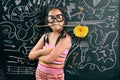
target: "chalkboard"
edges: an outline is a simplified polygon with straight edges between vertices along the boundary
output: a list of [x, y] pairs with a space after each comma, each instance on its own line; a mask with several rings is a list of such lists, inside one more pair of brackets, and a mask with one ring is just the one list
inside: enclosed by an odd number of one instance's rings
[[[119, 63], [119, 52], [119, 0], [2, 0], [0, 4], [0, 42], [0, 67], [4, 72], [7, 80], [35, 80], [35, 71], [37, 63], [37, 61], [30, 61], [27, 56], [29, 52], [36, 43], [41, 36], [48, 28], [38, 25], [44, 25], [46, 21], [45, 22], [45, 17], [46, 9], [50, 6], [57, 6], [66, 8], [68, 24], [70, 26], [65, 27], [68, 33], [71, 35], [72, 39], [72, 46], [67, 57], [64, 68], [65, 76], [65, 80], [120, 80], [119, 75], [120, 68]], [[75, 26], [80, 24], [80, 25], [87, 25], [89, 29], [89, 31], [88, 35], [84, 38], [83, 39], [75, 37], [74, 33], [73, 35], [73, 30]], [[37, 25], [39, 26], [34, 26]]]

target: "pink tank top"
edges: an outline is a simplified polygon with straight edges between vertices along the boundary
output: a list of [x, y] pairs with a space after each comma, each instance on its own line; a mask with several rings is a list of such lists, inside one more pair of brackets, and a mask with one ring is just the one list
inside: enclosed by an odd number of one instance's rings
[[[50, 74], [59, 74], [63, 73], [63, 70], [64, 62], [69, 50], [67, 48], [57, 59], [52, 62], [53, 63], [48, 64], [41, 62], [38, 63], [37, 69], [45, 73]], [[52, 48], [56, 47], [54, 45], [50, 45], [46, 43], [45, 42], [45, 46]]]

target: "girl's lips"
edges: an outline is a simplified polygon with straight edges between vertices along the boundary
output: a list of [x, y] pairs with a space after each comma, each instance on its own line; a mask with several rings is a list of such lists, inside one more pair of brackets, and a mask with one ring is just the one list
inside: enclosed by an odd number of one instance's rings
[[49, 26], [51, 26], [55, 29], [53, 30], [61, 31], [62, 27], [62, 25], [58, 24], [52, 24]]

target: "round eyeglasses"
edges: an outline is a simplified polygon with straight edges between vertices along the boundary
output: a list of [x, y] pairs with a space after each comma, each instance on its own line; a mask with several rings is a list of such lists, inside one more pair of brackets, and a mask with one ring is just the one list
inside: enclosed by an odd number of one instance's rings
[[62, 14], [60, 14], [53, 16], [54, 15], [49, 15], [48, 18], [47, 18], [49, 23], [53, 23], [56, 19], [57, 22], [61, 22], [65, 19], [64, 18]]

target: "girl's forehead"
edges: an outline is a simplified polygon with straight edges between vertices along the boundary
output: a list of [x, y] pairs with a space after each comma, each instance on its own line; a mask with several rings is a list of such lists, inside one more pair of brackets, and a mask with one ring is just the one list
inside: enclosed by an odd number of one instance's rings
[[62, 14], [62, 12], [58, 9], [53, 9], [49, 11], [48, 15], [58, 14]]

